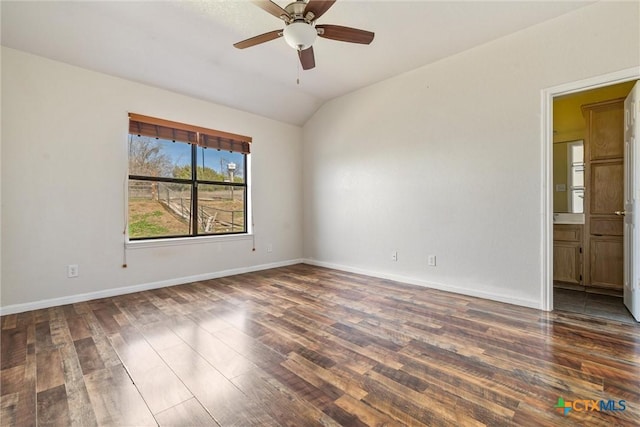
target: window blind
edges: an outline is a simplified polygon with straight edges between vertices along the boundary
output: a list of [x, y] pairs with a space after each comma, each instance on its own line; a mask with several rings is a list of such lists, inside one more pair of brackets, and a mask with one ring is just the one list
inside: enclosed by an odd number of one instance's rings
[[129, 132], [133, 134], [189, 143], [208, 148], [241, 153], [246, 154], [250, 154], [250, 145], [252, 141], [251, 137], [196, 126], [142, 115], [133, 113], [129, 113]]

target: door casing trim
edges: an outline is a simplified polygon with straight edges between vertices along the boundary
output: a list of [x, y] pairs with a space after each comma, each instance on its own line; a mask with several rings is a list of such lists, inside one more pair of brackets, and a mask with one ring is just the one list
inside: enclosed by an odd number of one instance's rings
[[[640, 66], [614, 72], [543, 89], [541, 93], [541, 132], [542, 136], [541, 167], [542, 174], [541, 181], [543, 187], [541, 205], [541, 275], [543, 282], [541, 287], [540, 302], [541, 309], [547, 311], [553, 311], [553, 164], [553, 101], [554, 97], [570, 94], [640, 79]], [[640, 170], [640, 165], [635, 165], [636, 170]], [[640, 233], [640, 226], [636, 232]]]

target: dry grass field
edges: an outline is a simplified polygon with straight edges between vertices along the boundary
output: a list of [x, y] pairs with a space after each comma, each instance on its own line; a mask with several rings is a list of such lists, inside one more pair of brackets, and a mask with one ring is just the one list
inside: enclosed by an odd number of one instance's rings
[[[189, 222], [165, 204], [157, 200], [145, 199], [129, 199], [129, 238], [161, 237], [166, 236], [189, 235]], [[237, 197], [233, 200], [215, 198], [203, 198], [199, 200], [199, 233], [217, 233], [240, 232], [244, 231], [244, 203], [242, 199]], [[204, 230], [208, 218], [212, 218], [208, 229]], [[191, 200], [186, 199], [183, 203], [188, 209]], [[177, 209], [174, 203], [173, 208]]]

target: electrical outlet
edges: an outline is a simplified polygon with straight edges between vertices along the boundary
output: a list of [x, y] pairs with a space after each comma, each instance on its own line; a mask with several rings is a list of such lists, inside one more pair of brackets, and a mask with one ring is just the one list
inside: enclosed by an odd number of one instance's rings
[[267, 247], [267, 252], [270, 253], [273, 251], [273, 247], [272, 244], [268, 244]]
[[393, 251], [391, 255], [392, 262], [393, 261], [397, 261], [398, 259], [398, 255], [397, 251]]
[[427, 265], [430, 266], [436, 266], [436, 256], [434, 255], [429, 255], [427, 258]]
[[74, 265], [68, 265], [67, 268], [67, 272], [68, 278], [73, 278], [78, 277], [79, 273], [79, 266], [76, 264], [72, 264]]

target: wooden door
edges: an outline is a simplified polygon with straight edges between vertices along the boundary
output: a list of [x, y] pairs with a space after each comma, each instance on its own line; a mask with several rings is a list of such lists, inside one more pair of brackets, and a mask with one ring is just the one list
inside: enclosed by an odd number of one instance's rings
[[586, 192], [585, 221], [586, 240], [585, 245], [585, 284], [591, 291], [600, 291], [621, 295], [623, 287], [623, 219], [614, 212], [624, 211], [624, 147], [623, 98], [583, 106], [587, 127], [585, 142], [585, 171], [588, 181]]

